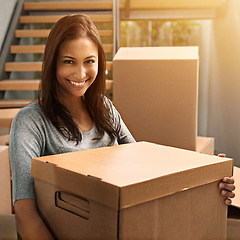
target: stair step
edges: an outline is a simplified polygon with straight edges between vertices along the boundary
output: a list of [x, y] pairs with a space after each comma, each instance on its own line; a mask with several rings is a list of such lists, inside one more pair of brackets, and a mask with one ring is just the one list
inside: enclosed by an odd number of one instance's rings
[[112, 1], [85, 1], [81, 2], [77, 1], [63, 1], [57, 2], [59, 1], [54, 2], [48, 1], [50, 2], [25, 2], [24, 5], [24, 10], [112, 10], [113, 5]]
[[[11, 127], [11, 123], [15, 115], [19, 112], [21, 108], [14, 108], [10, 109], [0, 109], [0, 127], [5, 128], [9, 128]], [[3, 140], [2, 138], [1, 140]]]
[[106, 90], [112, 90], [113, 88], [113, 80], [106, 80]]
[[39, 84], [40, 80], [34, 80], [28, 79], [30, 80], [21, 79], [17, 79], [15, 80], [6, 80], [0, 81], [0, 90], [13, 90], [11, 91], [18, 90], [38, 90], [39, 86]]
[[225, 2], [226, 1], [220, 0], [211, 0], [213, 1], [205, 0], [198, 1], [180, 0], [182, 1], [176, 0], [167, 1], [151, 0], [140, 0], [142, 1], [136, 0], [131, 0], [130, 3], [130, 8], [136, 10], [136, 9], [140, 10], [153, 9], [193, 9], [200, 8], [198, 9], [210, 8], [219, 8], [224, 6]]
[[21, 108], [28, 105], [29, 104], [35, 100], [31, 99], [1, 99], [0, 102], [0, 108]]
[[[8, 72], [16, 71], [17, 72], [26, 72], [37, 71], [41, 71], [42, 69], [42, 62], [8, 62], [6, 63], [5, 64], [5, 71]], [[107, 60], [106, 67], [108, 71], [111, 71], [112, 69], [112, 62], [108, 61]]]
[[12, 54], [29, 53], [43, 53], [45, 48], [45, 45], [14, 45], [10, 46], [10, 53]]
[[[61, 18], [66, 15], [51, 15], [47, 16], [20, 16], [19, 21], [22, 24], [39, 23], [55, 23]], [[92, 15], [88, 15], [91, 19], [92, 21], [96, 23], [96, 22], [100, 23], [101, 22], [111, 22], [113, 21], [113, 17], [112, 14], [96, 14]]]
[[[44, 53], [45, 45], [12, 45], [10, 48], [10, 53], [13, 54], [30, 53]], [[106, 54], [107, 53], [111, 53], [113, 50], [113, 45], [111, 44], [105, 44], [103, 46]]]
[[16, 71], [19, 72], [26, 72], [37, 71], [41, 71], [42, 69], [42, 62], [8, 62], [6, 63], [5, 64], [5, 71], [8, 72]]
[[[50, 32], [50, 29], [46, 29], [44, 30], [16, 30], [15, 33], [15, 37], [18, 38], [29, 38], [34, 37], [43, 38], [47, 38]], [[111, 30], [98, 30], [99, 34], [101, 37], [106, 36], [111, 36], [113, 35], [113, 31]]]
[[[0, 90], [10, 90], [14, 91], [19, 90], [35, 90], [35, 91], [39, 89], [39, 85], [40, 81], [39, 79], [31, 80], [19, 79], [15, 79], [17, 80], [6, 80], [0, 81]], [[108, 90], [112, 90], [113, 85], [113, 81], [111, 80], [106, 80], [106, 89]]]

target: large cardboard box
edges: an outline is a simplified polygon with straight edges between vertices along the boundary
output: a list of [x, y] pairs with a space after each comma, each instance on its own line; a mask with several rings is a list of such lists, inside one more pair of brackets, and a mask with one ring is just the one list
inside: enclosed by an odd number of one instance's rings
[[4, 146], [8, 146], [9, 144], [9, 134], [4, 134], [6, 135], [0, 135], [0, 145]]
[[234, 192], [235, 192], [235, 198], [233, 198], [232, 204], [229, 208], [228, 218], [227, 225], [227, 240], [239, 240], [240, 238], [240, 186], [240, 168], [236, 167], [234, 167], [233, 176], [234, 176], [236, 189]]
[[56, 239], [98, 239], [142, 240], [150, 239], [173, 240], [179, 239], [192, 240], [226, 240], [227, 208], [218, 188], [219, 180], [226, 176], [232, 175], [232, 160], [185, 150], [144, 142], [135, 143], [89, 150], [36, 158], [32, 160], [32, 175], [35, 179], [35, 185], [37, 204], [41, 215]]
[[7, 215], [12, 213], [11, 193], [10, 171], [9, 155], [9, 151], [7, 146], [0, 146], [0, 191], [1, 195], [0, 200], [0, 215]]
[[121, 114], [124, 121], [137, 141], [147, 141], [170, 146], [196, 151], [197, 123], [198, 76], [199, 59], [198, 52], [198, 47], [132, 47], [130, 48], [120, 48], [113, 60], [113, 101], [116, 107]]

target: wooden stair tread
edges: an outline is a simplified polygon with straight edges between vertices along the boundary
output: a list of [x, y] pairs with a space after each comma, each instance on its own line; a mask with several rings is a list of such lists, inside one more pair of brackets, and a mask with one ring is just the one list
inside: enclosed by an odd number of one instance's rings
[[[10, 53], [13, 54], [30, 53], [44, 53], [45, 45], [12, 45], [10, 48]], [[113, 50], [113, 45], [111, 44], [103, 44], [103, 47], [106, 53], [111, 53]]]
[[[15, 30], [15, 37], [18, 38], [27, 38], [36, 37], [43, 38], [47, 38], [50, 32], [50, 29], [37, 29], [33, 30]], [[111, 36], [113, 35], [113, 31], [111, 30], [98, 30], [99, 34], [101, 37], [106, 36]]]
[[[21, 24], [34, 23], [55, 23], [61, 18], [67, 15], [50, 15], [48, 16], [20, 16], [19, 21]], [[91, 18], [92, 21], [96, 23], [97, 21], [98, 23], [105, 22], [112, 22], [113, 20], [113, 15], [111, 14], [95, 14], [91, 15], [87, 15]]]
[[[8, 108], [4, 109], [0, 109], [0, 127], [5, 128], [9, 128], [11, 127], [11, 123], [15, 115], [19, 112], [21, 108], [13, 108], [9, 109]], [[7, 140], [8, 137], [6, 134], [5, 140]], [[5, 139], [1, 138], [1, 142], [3, 142], [3, 140]], [[3, 137], [2, 135], [1, 137]], [[5, 141], [7, 142], [9, 141]]]
[[47, 2], [25, 2], [24, 5], [24, 10], [112, 10], [113, 5], [112, 1], [81, 1], [83, 2], [75, 1], [52, 1], [54, 2], [51, 1]]
[[224, 0], [210, 0], [212, 1], [206, 0], [197, 1], [181, 0], [182, 1], [176, 0], [167, 1], [151, 0], [141, 0], [143, 1], [135, 0], [131, 0], [130, 3], [130, 9], [138, 10], [157, 9], [169, 9], [167, 10], [174, 9], [194, 9], [199, 8], [197, 9], [212, 8], [219, 8], [224, 6], [225, 2]]
[[[40, 81], [39, 79], [32, 79], [34, 80], [28, 79], [30, 80], [22, 79], [18, 79], [14, 80], [10, 79], [11, 80], [6, 80], [0, 81], [0, 90], [37, 90], [39, 89], [39, 85]], [[108, 90], [112, 90], [113, 85], [113, 81], [111, 80], [106, 80], [106, 89]]]
[[8, 62], [6, 63], [5, 64], [5, 70], [6, 72], [17, 71], [21, 72], [41, 71], [42, 69], [42, 62]]
[[14, 80], [10, 79], [8, 80], [6, 80], [0, 81], [0, 90], [38, 90], [39, 86], [40, 80], [34, 80], [28, 79], [30, 80], [22, 79], [18, 79]]
[[[5, 64], [5, 71], [8, 72], [17, 71], [21, 72], [41, 71], [42, 69], [42, 62], [8, 62], [6, 63]], [[107, 70], [110, 71], [112, 70], [112, 63], [111, 61], [107, 61], [106, 66]]]
[[0, 102], [0, 108], [21, 108], [28, 105], [29, 104], [35, 100], [31, 99], [1, 99]]
[[106, 90], [112, 90], [113, 88], [113, 80], [106, 80]]

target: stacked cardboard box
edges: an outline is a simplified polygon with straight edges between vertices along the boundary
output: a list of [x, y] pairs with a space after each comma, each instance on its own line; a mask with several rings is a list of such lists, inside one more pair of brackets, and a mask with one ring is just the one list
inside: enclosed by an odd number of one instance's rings
[[32, 175], [35, 179], [35, 187], [39, 212], [52, 233], [57, 239], [109, 239], [132, 240], [151, 239], [174, 240], [179, 239], [192, 240], [211, 239], [226, 240], [227, 214], [227, 208], [224, 202], [224, 198], [219, 194], [218, 181], [225, 176], [232, 176], [232, 160], [185, 150], [144, 142], [128, 144], [36, 158], [32, 162]]
[[229, 213], [227, 225], [227, 240], [239, 240], [240, 238], [240, 188], [239, 190], [240, 182], [240, 168], [236, 167], [234, 167], [233, 176], [234, 176], [236, 189], [235, 192], [236, 196], [233, 199], [232, 205], [229, 208]]
[[1, 194], [0, 203], [0, 215], [12, 214], [11, 193], [10, 172], [9, 153], [8, 146], [0, 146], [0, 190]]
[[[113, 90], [113, 100], [123, 119], [137, 141], [147, 141], [165, 145], [196, 151], [200, 149], [204, 152], [213, 153], [213, 138], [209, 143], [209, 139], [200, 138], [202, 140], [197, 140], [197, 121], [198, 87], [198, 72], [199, 64], [198, 47], [147, 47], [133, 48], [120, 48], [113, 60], [113, 77], [114, 81]], [[205, 148], [201, 147], [205, 144]]]
[[11, 183], [11, 174], [10, 170], [9, 153], [9, 149], [8, 145], [9, 135], [2, 135], [4, 136], [0, 136], [0, 190], [1, 194], [0, 203], [0, 240], [15, 240], [17, 239], [17, 235], [15, 223], [15, 216], [16, 215], [12, 214], [13, 209], [12, 204]]
[[0, 240], [17, 240], [17, 234], [15, 220], [15, 215], [11, 214], [12, 215], [0, 215]]

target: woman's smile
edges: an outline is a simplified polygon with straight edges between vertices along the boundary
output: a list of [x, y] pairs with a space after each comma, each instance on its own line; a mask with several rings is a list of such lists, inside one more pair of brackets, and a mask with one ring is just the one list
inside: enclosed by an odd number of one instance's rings
[[80, 82], [69, 80], [68, 79], [66, 80], [70, 82], [69, 83], [73, 85], [73, 87], [83, 87], [88, 80], [88, 79], [84, 81]]

